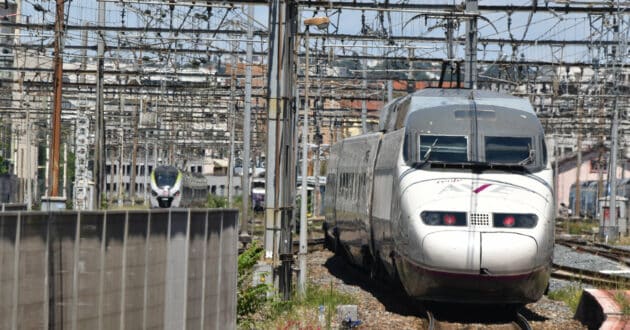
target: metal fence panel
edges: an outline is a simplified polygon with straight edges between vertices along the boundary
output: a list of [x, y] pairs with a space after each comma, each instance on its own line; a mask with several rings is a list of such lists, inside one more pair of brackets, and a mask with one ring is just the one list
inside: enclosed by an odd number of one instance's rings
[[205, 270], [207, 251], [205, 248], [207, 243], [207, 213], [205, 210], [191, 212], [189, 227], [188, 272], [187, 300], [186, 319], [186, 329], [198, 329], [202, 328], [202, 317], [205, 306], [204, 291], [205, 293]]
[[0, 214], [0, 329], [38, 329], [47, 328], [70, 329], [236, 329], [237, 238], [236, 234], [237, 210], [197, 210], [175, 209], [168, 210], [97, 212], [6, 212]]
[[77, 317], [72, 326], [72, 330], [79, 329], [98, 329], [99, 325], [99, 314], [102, 289], [99, 284], [104, 273], [100, 271], [102, 269], [101, 262], [104, 259], [101, 253], [101, 248], [105, 232], [105, 214], [102, 212], [81, 212], [79, 227], [80, 238], [78, 252], [77, 268], [74, 270], [77, 277], [77, 289], [75, 293], [73, 290], [73, 296], [77, 295], [78, 297], [74, 302], [73, 309], [77, 311]]
[[125, 329], [143, 329], [143, 314], [144, 316], [146, 270], [148, 265], [146, 261], [149, 217], [148, 213], [141, 211], [129, 211], [128, 218], [126, 248], [125, 283], [125, 308], [124, 323]]
[[223, 213], [222, 229], [221, 234], [222, 237], [221, 242], [222, 246], [221, 251], [221, 261], [220, 265], [221, 273], [221, 289], [219, 299], [219, 304], [221, 307], [219, 317], [221, 317], [220, 324], [227, 329], [231, 329], [236, 328], [236, 310], [230, 307], [236, 303], [237, 295], [236, 290], [231, 289], [237, 287], [237, 280], [238, 274], [237, 270], [238, 264], [238, 238], [237, 228], [233, 224], [238, 222], [238, 217], [237, 213]]
[[222, 263], [221, 246], [220, 240], [224, 237], [221, 234], [223, 218], [221, 212], [209, 212], [208, 217], [208, 234], [209, 240], [207, 246], [206, 282], [205, 303], [207, 307], [205, 311], [204, 324], [204, 329], [220, 329], [219, 308], [219, 291], [221, 286], [220, 267], [216, 267]]
[[16, 238], [17, 262], [18, 267], [16, 277], [14, 291], [17, 287], [17, 316], [14, 321], [19, 329], [32, 329], [45, 328], [52, 324], [50, 314], [54, 312], [49, 300], [51, 296], [50, 287], [54, 282], [50, 278], [51, 272], [50, 270], [54, 260], [49, 255], [51, 245], [50, 234], [50, 225], [47, 214], [42, 212], [34, 212], [30, 214], [19, 213], [19, 234]]
[[0, 329], [10, 329], [14, 323], [14, 309], [17, 305], [17, 292], [15, 289], [17, 286], [17, 267], [16, 263], [19, 261], [16, 257], [16, 253], [19, 243], [15, 240], [18, 235], [18, 225], [19, 221], [17, 213], [0, 213], [0, 266], [0, 303]]

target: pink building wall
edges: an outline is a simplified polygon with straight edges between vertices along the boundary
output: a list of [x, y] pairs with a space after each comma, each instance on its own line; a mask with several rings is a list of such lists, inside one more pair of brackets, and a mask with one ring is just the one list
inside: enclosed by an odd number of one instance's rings
[[[569, 204], [569, 198], [570, 188], [576, 181], [577, 168], [573, 167], [564, 171], [559, 171], [556, 194], [556, 205], [558, 209], [561, 202], [568, 206]], [[585, 159], [580, 167], [580, 182], [589, 181], [594, 181], [598, 180], [598, 172], [591, 170], [590, 160]], [[630, 178], [630, 170], [626, 169], [624, 172], [622, 167], [618, 165], [617, 172], [617, 179], [626, 178]], [[603, 172], [603, 181], [606, 182], [608, 177], [606, 169]]]

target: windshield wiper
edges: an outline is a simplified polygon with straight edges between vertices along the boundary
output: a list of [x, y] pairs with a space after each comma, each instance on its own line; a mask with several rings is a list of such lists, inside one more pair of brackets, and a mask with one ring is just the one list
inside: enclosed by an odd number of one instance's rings
[[530, 164], [535, 161], [535, 150], [531, 148], [531, 144], [528, 144], [528, 153], [529, 155], [524, 159], [517, 163], [518, 165], [522, 166]]
[[438, 138], [436, 138], [432, 144], [428, 149], [423, 158], [422, 161], [425, 162], [429, 159], [433, 149], [436, 145], [438, 141]]

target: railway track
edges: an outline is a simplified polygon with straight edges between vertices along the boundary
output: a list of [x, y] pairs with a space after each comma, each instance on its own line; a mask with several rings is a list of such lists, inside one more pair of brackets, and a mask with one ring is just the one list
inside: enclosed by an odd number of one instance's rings
[[518, 329], [525, 330], [531, 330], [532, 328], [528, 320], [519, 312], [517, 312], [515, 317], [515, 321], [513, 323]]
[[593, 285], [597, 287], [613, 287], [619, 289], [626, 289], [630, 288], [630, 278], [628, 277], [618, 275], [602, 273], [597, 271], [593, 271], [569, 266], [556, 264], [551, 265], [553, 268], [551, 276], [555, 278], [578, 282]]
[[[434, 313], [429, 310], [425, 310], [424, 312], [426, 316], [426, 330], [448, 329], [453, 327], [445, 324], [445, 322], [442, 322], [435, 317]], [[514, 320], [509, 324], [513, 325], [516, 329], [527, 330], [531, 330], [532, 328], [529, 322], [526, 317], [521, 314], [520, 312], [516, 311], [514, 316]], [[458, 324], [460, 325], [464, 325], [467, 327], [472, 326], [472, 324]]]
[[560, 238], [556, 239], [556, 243], [570, 248], [575, 250], [600, 256], [623, 264], [630, 267], [630, 250], [624, 249], [601, 243], [588, 241], [589, 240], [579, 239]]

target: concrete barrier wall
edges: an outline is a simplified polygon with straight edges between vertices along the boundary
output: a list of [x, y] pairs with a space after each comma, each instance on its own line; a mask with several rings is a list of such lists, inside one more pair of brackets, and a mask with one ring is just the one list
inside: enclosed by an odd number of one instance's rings
[[27, 209], [27, 204], [17, 203], [0, 203], [0, 212], [11, 211], [26, 211]]
[[236, 329], [237, 243], [237, 210], [174, 209], [166, 210], [100, 212], [6, 212], [0, 214], [0, 329]]
[[0, 174], [0, 203], [13, 203], [20, 202], [19, 197], [21, 195], [19, 190], [20, 186], [20, 182], [17, 176], [13, 175], [5, 174]]

